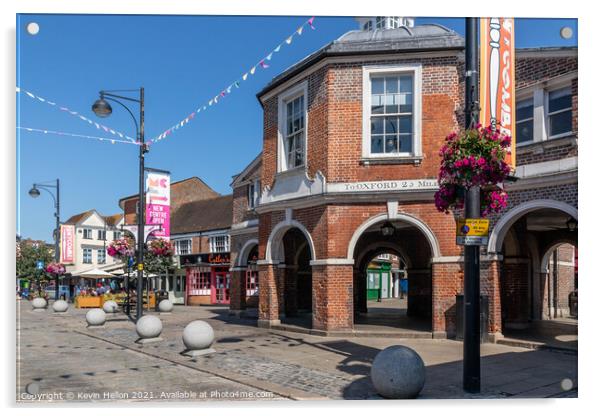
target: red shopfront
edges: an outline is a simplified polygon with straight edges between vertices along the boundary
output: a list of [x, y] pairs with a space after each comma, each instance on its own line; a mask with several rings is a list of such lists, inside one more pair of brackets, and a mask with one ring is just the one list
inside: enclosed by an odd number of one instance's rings
[[185, 257], [193, 257], [192, 262], [190, 258], [181, 259], [182, 264], [186, 269], [186, 305], [210, 305], [221, 304], [228, 305], [230, 302], [230, 284], [231, 278], [229, 253], [220, 253], [218, 254], [206, 254], [187, 256]]

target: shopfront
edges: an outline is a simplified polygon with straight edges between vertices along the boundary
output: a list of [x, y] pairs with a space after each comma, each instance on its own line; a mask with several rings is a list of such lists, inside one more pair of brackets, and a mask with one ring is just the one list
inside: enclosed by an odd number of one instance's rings
[[217, 305], [221, 304], [228, 305], [230, 302], [230, 291], [231, 275], [229, 269], [230, 258], [229, 253], [220, 253], [216, 254], [205, 254], [180, 256], [181, 266], [185, 268], [186, 272], [186, 305]]

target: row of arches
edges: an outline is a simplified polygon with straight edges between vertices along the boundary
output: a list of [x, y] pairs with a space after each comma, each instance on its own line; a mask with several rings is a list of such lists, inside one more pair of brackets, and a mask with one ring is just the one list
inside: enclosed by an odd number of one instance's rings
[[[391, 316], [407, 328], [434, 331], [433, 324], [433, 260], [441, 258], [440, 244], [430, 227], [420, 219], [409, 214], [399, 213], [393, 216], [383, 213], [371, 217], [355, 230], [349, 242], [346, 259], [341, 259], [353, 268], [353, 325], [378, 325], [380, 319], [391, 327]], [[577, 249], [577, 232], [563, 228], [563, 224], [572, 219], [577, 220], [577, 208], [562, 202], [551, 200], [536, 200], [519, 205], [508, 211], [497, 221], [491, 232], [487, 251], [504, 259], [501, 266], [500, 281], [502, 330], [541, 320], [555, 314], [544, 313], [547, 300], [543, 289], [549, 288], [550, 260], [556, 258], [554, 252], [567, 243]], [[280, 296], [284, 305], [281, 319], [299, 323], [304, 317], [306, 326], [315, 310], [316, 295], [312, 275], [312, 262], [317, 261], [313, 236], [301, 222], [289, 219], [279, 223], [272, 229], [266, 245], [265, 262], [280, 265], [283, 276]], [[403, 281], [407, 290], [394, 292], [406, 298], [391, 303], [397, 306], [383, 317], [373, 313], [374, 320], [370, 319], [371, 311], [388, 309], [368, 299], [369, 269], [376, 259], [384, 254], [397, 259], [396, 275], [390, 278], [391, 294]], [[249, 252], [256, 249], [258, 240], [251, 240], [243, 246], [236, 261], [236, 266], [245, 268]], [[385, 234], [382, 229], [384, 225], [392, 228], [391, 234]]]

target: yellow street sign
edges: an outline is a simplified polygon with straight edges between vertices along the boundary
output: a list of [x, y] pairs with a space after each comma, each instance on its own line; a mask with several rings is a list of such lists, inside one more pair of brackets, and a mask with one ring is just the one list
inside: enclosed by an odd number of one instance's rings
[[144, 267], [143, 263], [140, 263], [137, 265], [137, 269], [141, 271], [145, 268]]
[[489, 220], [480, 218], [470, 218], [464, 219], [462, 218], [457, 221], [456, 236], [456, 243], [459, 245], [487, 245], [488, 241], [489, 227]]

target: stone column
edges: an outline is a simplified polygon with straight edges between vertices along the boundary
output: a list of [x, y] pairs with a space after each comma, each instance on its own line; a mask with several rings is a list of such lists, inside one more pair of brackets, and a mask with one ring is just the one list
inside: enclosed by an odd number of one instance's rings
[[280, 324], [279, 313], [281, 296], [278, 291], [279, 287], [279, 268], [275, 264], [265, 261], [257, 261], [259, 272], [259, 285], [258, 326], [263, 327]]
[[312, 295], [313, 329], [328, 331], [349, 331], [353, 329], [353, 264], [345, 259], [325, 259], [312, 261]]
[[433, 337], [438, 338], [452, 337], [456, 335], [456, 295], [463, 292], [463, 266], [461, 258], [449, 257], [451, 258], [442, 257], [432, 259], [432, 327]]
[[246, 267], [232, 267], [231, 270], [230, 295], [230, 314], [239, 316], [246, 308]]

